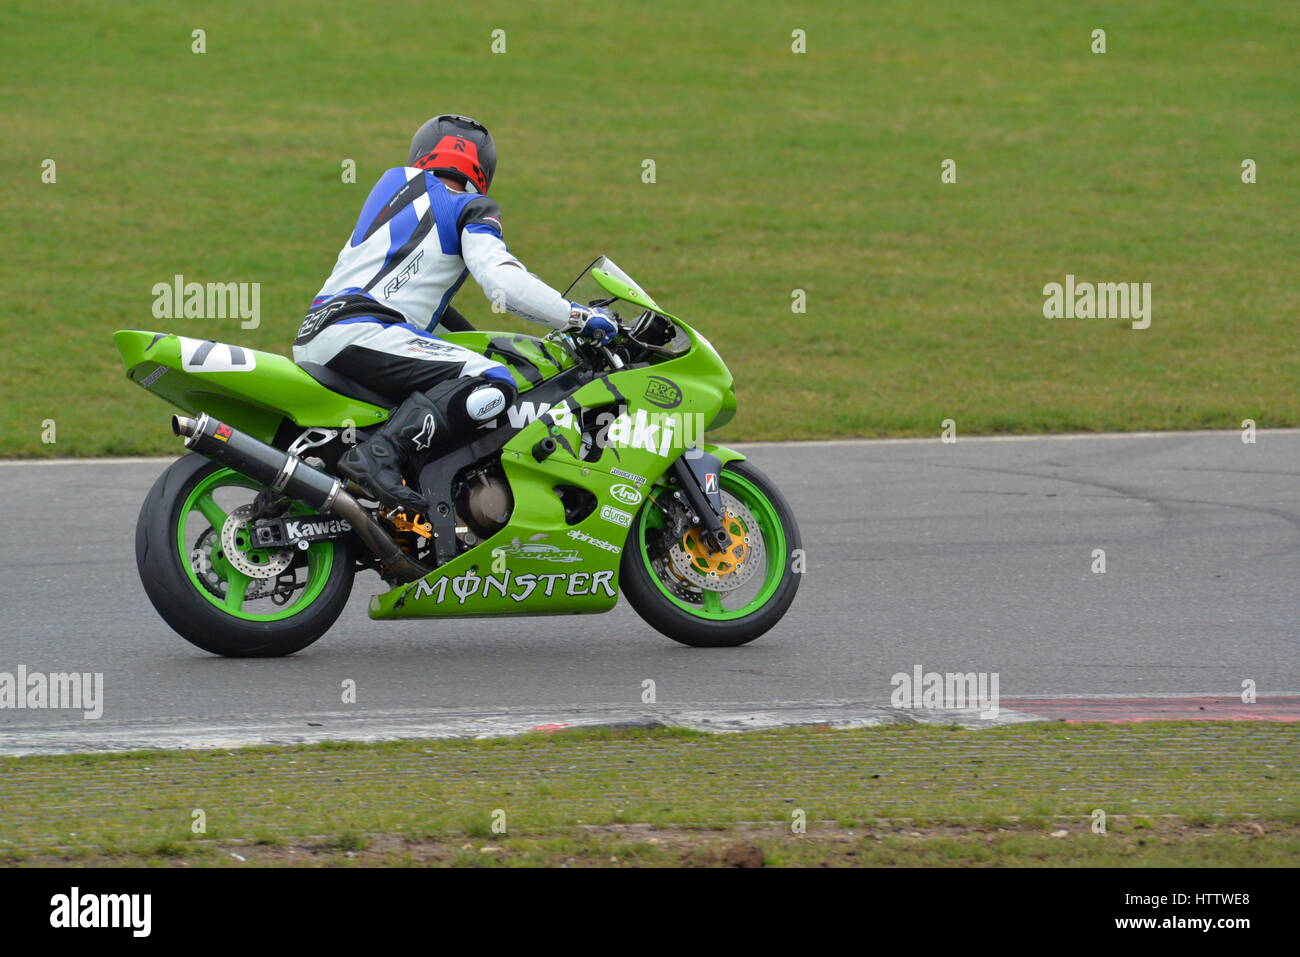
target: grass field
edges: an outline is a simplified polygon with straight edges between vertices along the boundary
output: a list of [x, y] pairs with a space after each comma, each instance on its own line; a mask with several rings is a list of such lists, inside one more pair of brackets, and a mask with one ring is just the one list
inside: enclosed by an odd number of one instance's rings
[[1295, 757], [1300, 729], [1288, 724], [1165, 723], [1135, 726], [1034, 724], [976, 731], [922, 725], [850, 731], [802, 728], [719, 736], [682, 731], [578, 731], [479, 741], [418, 741], [201, 752], [155, 752], [0, 759], [0, 864], [257, 865], [351, 864], [655, 866], [885, 865], [1294, 866], [1300, 856]]
[[[947, 417], [964, 433], [1236, 427], [1247, 417], [1264, 427], [1300, 424], [1296, 257], [1300, 231], [1300, 4], [1195, 0], [1041, 5], [1030, 0], [808, 4], [760, 0], [742, 3], [475, 3], [114, 3], [8, 0], [0, 10], [0, 178], [4, 189], [0, 281], [6, 294], [0, 386], [0, 455], [49, 456], [174, 452], [162, 404], [125, 382], [108, 335], [120, 327], [156, 328], [285, 352], [306, 305], [329, 271], [369, 186], [383, 169], [404, 161], [410, 134], [430, 113], [459, 110], [487, 122], [502, 153], [496, 189], [512, 248], [540, 276], [561, 287], [598, 252], [608, 252], [668, 308], [695, 322], [718, 346], [739, 380], [740, 412], [722, 439], [936, 434]], [[1090, 282], [1151, 282], [1154, 317], [1146, 331], [1114, 319], [1044, 319], [1042, 287], [1069, 274]], [[152, 287], [179, 274], [198, 282], [260, 282], [261, 327], [243, 331], [236, 320], [155, 320]], [[470, 282], [457, 303], [484, 326], [504, 326]], [[1107, 30], [1107, 53], [1090, 52], [1093, 29]], [[1258, 183], [1242, 184], [1241, 162], [1257, 161]], [[957, 161], [957, 183], [940, 183], [943, 160]], [[191, 31], [205, 29], [207, 53], [191, 53]], [[793, 289], [807, 292], [807, 313], [791, 313]], [[794, 29], [806, 31], [807, 53], [790, 51]], [[642, 183], [642, 160], [655, 160], [657, 182]], [[43, 160], [56, 160], [57, 182], [42, 183]], [[494, 29], [505, 30], [506, 53], [490, 52]], [[345, 159], [356, 161], [357, 183], [340, 181]]]

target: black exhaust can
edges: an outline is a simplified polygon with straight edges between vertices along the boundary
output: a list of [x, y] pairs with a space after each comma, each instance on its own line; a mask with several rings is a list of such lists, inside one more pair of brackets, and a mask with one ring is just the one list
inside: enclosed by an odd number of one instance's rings
[[172, 422], [173, 433], [184, 437], [186, 447], [249, 477], [275, 491], [283, 493], [314, 508], [328, 513], [342, 489], [341, 481], [304, 463], [299, 459], [235, 429], [204, 413], [196, 420], [174, 416]]

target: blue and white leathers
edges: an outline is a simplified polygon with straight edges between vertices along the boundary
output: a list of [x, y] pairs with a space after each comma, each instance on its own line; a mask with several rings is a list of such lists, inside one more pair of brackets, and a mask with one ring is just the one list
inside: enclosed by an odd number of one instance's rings
[[451, 377], [481, 375], [508, 380], [509, 374], [502, 365], [441, 339], [434, 334], [443, 313], [467, 276], [472, 275], [495, 306], [554, 329], [571, 328], [571, 320], [585, 319], [585, 312], [525, 269], [503, 242], [499, 208], [488, 196], [452, 189], [434, 174], [414, 167], [399, 167], [385, 171], [369, 195], [332, 272], [313, 301], [294, 343], [294, 361], [323, 363], [388, 395], [401, 396]]

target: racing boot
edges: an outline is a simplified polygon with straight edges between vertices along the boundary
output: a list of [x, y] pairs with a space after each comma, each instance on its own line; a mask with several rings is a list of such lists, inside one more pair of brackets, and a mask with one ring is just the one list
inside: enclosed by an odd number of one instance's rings
[[454, 447], [456, 438], [500, 415], [513, 402], [516, 392], [513, 383], [495, 378], [466, 378], [440, 383], [429, 390], [412, 394], [369, 439], [349, 449], [339, 460], [339, 471], [371, 492], [385, 505], [402, 508], [409, 515], [426, 514], [428, 503], [425, 496], [403, 482], [403, 475], [415, 475], [434, 455]]
[[425, 497], [403, 481], [404, 475], [415, 470], [417, 457], [431, 449], [434, 435], [440, 431], [447, 431], [444, 415], [439, 407], [422, 391], [408, 397], [392, 414], [388, 420], [364, 440], [348, 449], [338, 460], [338, 472], [360, 485], [388, 507], [399, 507], [411, 517], [424, 512], [427, 506]]

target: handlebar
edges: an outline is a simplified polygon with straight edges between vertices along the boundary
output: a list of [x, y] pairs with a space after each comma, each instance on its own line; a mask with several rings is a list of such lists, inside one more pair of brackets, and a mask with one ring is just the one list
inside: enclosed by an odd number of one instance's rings
[[[599, 344], [591, 340], [585, 339], [571, 332], [557, 330], [546, 337], [565, 340], [569, 351], [576, 356], [580, 356], [584, 350], [601, 355], [612, 369], [616, 370], [624, 368], [625, 364], [621, 358], [606, 344]], [[615, 322], [617, 329], [614, 342], [626, 334], [627, 328], [615, 316]]]

